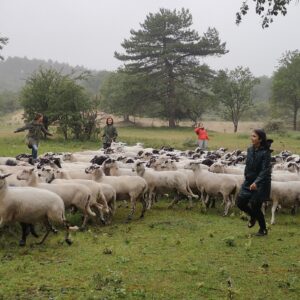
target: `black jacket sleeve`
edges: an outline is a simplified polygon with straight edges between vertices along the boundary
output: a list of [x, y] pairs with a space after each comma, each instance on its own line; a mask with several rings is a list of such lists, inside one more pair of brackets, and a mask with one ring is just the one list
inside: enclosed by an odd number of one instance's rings
[[265, 150], [262, 159], [262, 166], [261, 170], [258, 175], [255, 181], [253, 181], [257, 184], [261, 183], [261, 182], [270, 180], [272, 167], [271, 164], [271, 153], [269, 150]]

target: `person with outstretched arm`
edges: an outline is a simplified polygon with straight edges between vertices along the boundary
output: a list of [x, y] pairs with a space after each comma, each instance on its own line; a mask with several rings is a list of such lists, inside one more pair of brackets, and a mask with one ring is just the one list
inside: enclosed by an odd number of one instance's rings
[[48, 132], [45, 128], [43, 124], [43, 116], [41, 113], [37, 113], [35, 116], [34, 120], [22, 127], [15, 130], [14, 133], [21, 132], [27, 130], [28, 130], [27, 138], [27, 142], [28, 148], [32, 149], [32, 157], [35, 161], [36, 160], [38, 155], [38, 151], [39, 141], [43, 133], [46, 135], [52, 136], [52, 134]]

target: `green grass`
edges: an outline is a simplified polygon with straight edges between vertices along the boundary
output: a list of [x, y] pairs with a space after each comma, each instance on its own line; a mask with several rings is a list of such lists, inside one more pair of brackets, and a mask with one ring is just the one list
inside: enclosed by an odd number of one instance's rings
[[[146, 147], [154, 147], [159, 148], [164, 145], [168, 145], [182, 150], [189, 149], [194, 149], [196, 146], [196, 137], [192, 128], [179, 128], [175, 129], [163, 128], [147, 128], [119, 127], [119, 140], [132, 144], [139, 142], [143, 142]], [[30, 152], [25, 145], [25, 133], [13, 134], [14, 127], [2, 127], [0, 130], [0, 156], [14, 156], [21, 153]], [[210, 139], [209, 142], [209, 149], [216, 149], [220, 147], [224, 147], [230, 150], [239, 149], [246, 149], [250, 143], [250, 134], [240, 133], [236, 134], [232, 133], [209, 132]], [[101, 141], [64, 141], [61, 136], [57, 136], [41, 143], [39, 151], [41, 153], [49, 151], [77, 151], [89, 149], [99, 149], [101, 146]], [[277, 134], [270, 134], [269, 137], [275, 140], [272, 146], [276, 153], [287, 149], [295, 153], [300, 153], [300, 133], [290, 131], [283, 135]]]
[[129, 209], [121, 208], [117, 211], [113, 225], [105, 227], [90, 225], [88, 231], [72, 234], [74, 244], [70, 247], [63, 243], [63, 232], [50, 236], [43, 246], [34, 245], [35, 239], [30, 237], [25, 248], [18, 248], [18, 236], [12, 228], [12, 234], [5, 230], [0, 231], [0, 258], [1, 262], [0, 275], [0, 299], [219, 299], [299, 299], [300, 287], [300, 265], [299, 246], [300, 234], [299, 230], [300, 216], [278, 214], [277, 225], [271, 227], [269, 236], [261, 238], [251, 236], [258, 228], [249, 230], [246, 226], [246, 222], [240, 219], [238, 210], [230, 217], [221, 217], [221, 208], [209, 210], [205, 215], [197, 206], [192, 210], [185, 210], [184, 203], [171, 210], [167, 209], [168, 201], [162, 201], [149, 211], [143, 221], [136, 218], [129, 224], [123, 224]]

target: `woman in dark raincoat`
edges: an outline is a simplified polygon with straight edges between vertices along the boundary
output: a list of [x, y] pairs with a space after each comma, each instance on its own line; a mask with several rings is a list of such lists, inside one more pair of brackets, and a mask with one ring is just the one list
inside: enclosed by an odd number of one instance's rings
[[267, 139], [266, 134], [262, 129], [254, 129], [251, 135], [252, 146], [248, 148], [247, 153], [246, 165], [244, 174], [245, 176], [245, 180], [243, 184], [237, 200], [237, 205], [241, 210], [245, 212], [250, 216], [250, 220], [248, 224], [249, 228], [253, 227], [257, 220], [260, 228], [256, 236], [263, 236], [267, 235], [267, 231], [265, 219], [261, 209], [263, 202], [269, 200], [271, 188], [271, 174], [272, 170], [271, 161], [271, 151], [270, 147], [273, 141]]
[[110, 116], [106, 121], [106, 125], [104, 128], [104, 132], [102, 136], [103, 146], [104, 149], [106, 149], [110, 147], [112, 142], [115, 141], [118, 135], [117, 130], [113, 124], [113, 120]]

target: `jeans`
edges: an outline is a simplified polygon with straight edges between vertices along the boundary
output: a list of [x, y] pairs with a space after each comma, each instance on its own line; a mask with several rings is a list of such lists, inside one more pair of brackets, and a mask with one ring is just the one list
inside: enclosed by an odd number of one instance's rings
[[37, 159], [38, 151], [38, 145], [34, 144], [32, 146], [32, 157], [33, 159]]
[[207, 140], [200, 140], [199, 138], [198, 143], [198, 147], [201, 149], [206, 149], [208, 144]]

